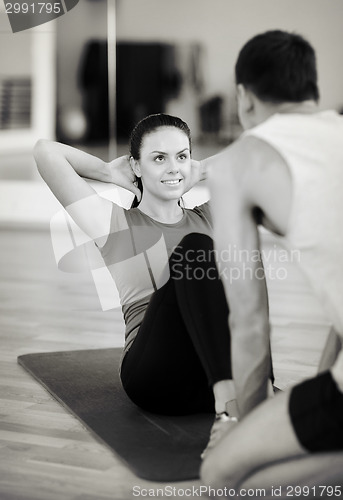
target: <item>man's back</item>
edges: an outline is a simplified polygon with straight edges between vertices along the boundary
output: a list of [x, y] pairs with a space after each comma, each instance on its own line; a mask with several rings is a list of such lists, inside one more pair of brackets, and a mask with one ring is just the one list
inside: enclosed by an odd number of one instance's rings
[[[332, 111], [309, 114], [276, 114], [258, 126], [246, 132], [245, 135], [257, 137], [270, 145], [277, 151], [289, 170], [291, 179], [291, 198], [287, 229], [284, 235], [289, 248], [300, 250], [299, 263], [319, 297], [336, 329], [343, 337], [343, 267], [340, 260], [343, 247], [343, 198], [342, 194], [343, 176], [343, 117]], [[283, 193], [275, 192], [271, 184], [270, 189], [270, 197], [279, 200]], [[268, 219], [273, 214], [264, 213]]]

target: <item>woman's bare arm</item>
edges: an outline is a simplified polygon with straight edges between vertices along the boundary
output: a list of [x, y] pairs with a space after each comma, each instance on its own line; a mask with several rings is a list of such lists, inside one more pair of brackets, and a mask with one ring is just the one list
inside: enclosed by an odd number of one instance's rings
[[112, 203], [99, 195], [95, 191], [84, 178], [99, 181], [112, 183], [130, 190], [136, 195], [140, 196], [140, 192], [134, 184], [135, 177], [132, 171], [127, 157], [120, 157], [108, 163], [94, 156], [67, 145], [47, 140], [39, 140], [34, 149], [34, 155], [37, 165], [40, 174], [55, 196], [66, 209], [81, 229], [93, 239], [108, 235], [112, 207]]

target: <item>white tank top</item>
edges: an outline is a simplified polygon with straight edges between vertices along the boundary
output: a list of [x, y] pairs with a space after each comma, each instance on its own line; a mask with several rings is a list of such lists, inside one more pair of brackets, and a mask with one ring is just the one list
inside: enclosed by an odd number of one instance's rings
[[[252, 135], [263, 140], [272, 146], [285, 160], [291, 173], [293, 188], [293, 197], [288, 229], [284, 240], [289, 247], [300, 251], [300, 266], [314, 289], [335, 329], [343, 341], [343, 134], [343, 117], [334, 111], [325, 111], [313, 114], [276, 114], [258, 126], [245, 132], [246, 135]], [[339, 363], [341, 375], [339, 384], [343, 389], [343, 354], [341, 350]]]

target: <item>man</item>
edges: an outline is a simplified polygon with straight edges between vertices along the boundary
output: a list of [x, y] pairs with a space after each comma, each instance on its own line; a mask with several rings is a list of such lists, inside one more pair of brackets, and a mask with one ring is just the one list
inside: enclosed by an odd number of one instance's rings
[[[343, 243], [343, 118], [333, 111], [319, 112], [317, 106], [319, 97], [314, 49], [300, 36], [280, 31], [269, 31], [251, 39], [241, 50], [235, 67], [239, 118], [245, 131], [239, 140], [220, 154], [204, 162], [211, 167], [210, 181], [215, 227], [214, 237], [220, 269], [230, 310], [229, 320], [232, 338], [232, 364], [241, 423], [227, 422], [228, 431], [216, 446], [206, 454], [202, 468], [202, 479], [210, 485], [235, 487], [250, 477], [258, 469], [286, 459], [302, 458], [302, 470], [310, 475], [322, 467], [322, 458], [316, 459], [317, 453], [343, 450], [343, 350], [338, 354], [343, 336], [343, 266], [341, 261]], [[290, 248], [300, 251], [300, 265], [322, 302], [333, 325], [333, 329], [322, 363], [323, 373], [274, 398], [267, 399], [271, 364], [269, 336], [268, 302], [261, 261], [252, 257], [260, 249], [257, 225], [261, 224], [283, 237]], [[284, 484], [300, 476], [299, 467], [290, 468], [288, 462]], [[233, 265], [238, 273], [240, 279], [233, 279], [230, 270]], [[343, 468], [343, 454], [335, 454], [336, 458]], [[225, 258], [232, 247], [231, 258], [229, 263]], [[270, 481], [276, 481], [276, 475], [270, 475]]]

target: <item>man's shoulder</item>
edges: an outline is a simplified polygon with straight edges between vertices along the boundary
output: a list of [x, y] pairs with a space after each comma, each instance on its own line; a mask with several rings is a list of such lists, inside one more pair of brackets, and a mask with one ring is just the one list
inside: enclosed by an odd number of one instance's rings
[[210, 189], [212, 193], [212, 197], [221, 196], [230, 202], [232, 206], [241, 207], [251, 212], [257, 208], [261, 210], [268, 221], [268, 227], [272, 227], [280, 234], [284, 234], [286, 229], [291, 200], [292, 188], [292, 182], [290, 173], [287, 163], [276, 150], [266, 142], [258, 138], [247, 135], [242, 137], [228, 148], [222, 152], [221, 161], [217, 163], [218, 169], [213, 167], [210, 178]]
[[215, 157], [210, 170], [210, 178], [212, 182], [219, 182], [224, 179], [236, 183], [240, 184], [248, 178], [253, 178], [262, 174], [266, 175], [269, 169], [275, 169], [278, 165], [283, 167], [285, 162], [279, 153], [272, 146], [262, 139], [251, 135], [247, 135], [243, 134], [239, 139], [225, 149]]

